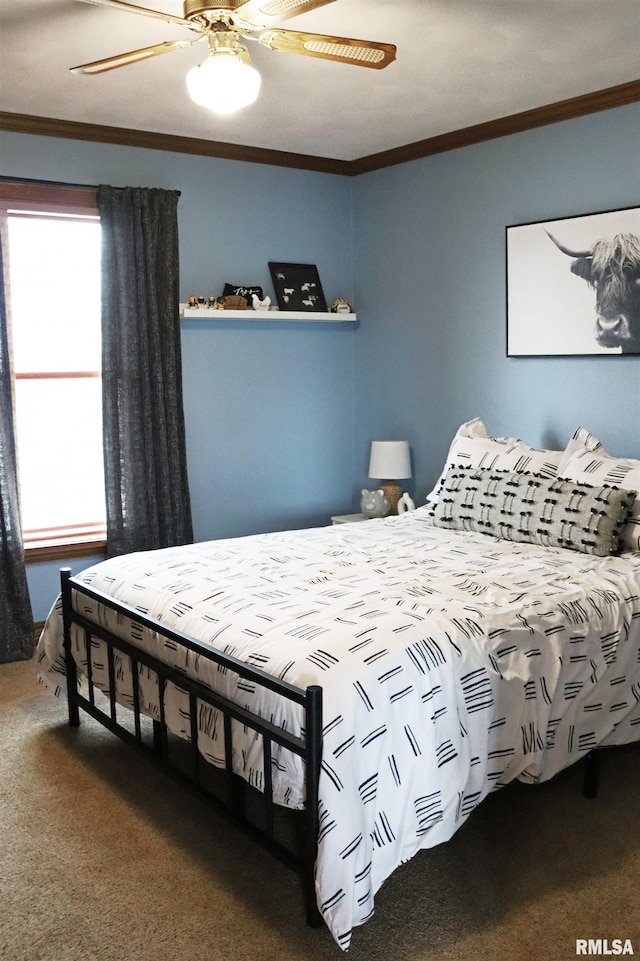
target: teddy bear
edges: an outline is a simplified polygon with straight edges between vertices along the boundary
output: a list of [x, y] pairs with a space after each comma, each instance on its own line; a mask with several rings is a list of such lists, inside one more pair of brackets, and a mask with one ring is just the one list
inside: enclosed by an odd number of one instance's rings
[[390, 501], [385, 492], [381, 489], [373, 491], [362, 489], [361, 507], [361, 511], [365, 519], [386, 517], [390, 511]]

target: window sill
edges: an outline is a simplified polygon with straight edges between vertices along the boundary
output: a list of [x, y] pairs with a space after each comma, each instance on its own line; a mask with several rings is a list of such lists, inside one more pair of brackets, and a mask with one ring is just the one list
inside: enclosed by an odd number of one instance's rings
[[101, 539], [87, 541], [76, 541], [67, 543], [40, 541], [24, 547], [25, 564], [30, 564], [51, 561], [97, 556], [106, 554], [106, 539]]

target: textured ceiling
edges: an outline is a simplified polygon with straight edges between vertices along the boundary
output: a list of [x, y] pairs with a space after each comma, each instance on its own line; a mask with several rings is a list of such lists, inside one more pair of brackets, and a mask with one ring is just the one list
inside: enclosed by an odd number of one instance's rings
[[[398, 61], [379, 71], [276, 52], [251, 44], [251, 56], [263, 79], [259, 101], [230, 118], [220, 118], [189, 101], [184, 78], [189, 67], [205, 58], [204, 44], [95, 76], [71, 75], [69, 67], [166, 40], [189, 38], [189, 31], [179, 26], [73, 0], [0, 0], [0, 111], [147, 131], [344, 160], [352, 160], [488, 121], [639, 79], [640, 75], [640, 0], [339, 0], [280, 25], [293, 29], [396, 43]], [[143, 5], [182, 16], [182, 0], [146, 0]]]

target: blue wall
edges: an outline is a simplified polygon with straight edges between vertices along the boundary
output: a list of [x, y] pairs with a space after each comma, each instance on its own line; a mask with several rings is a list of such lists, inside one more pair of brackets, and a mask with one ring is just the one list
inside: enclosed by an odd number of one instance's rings
[[[328, 524], [332, 513], [350, 511], [353, 475], [355, 340], [358, 332], [353, 325], [187, 320], [182, 325], [187, 453], [196, 540], [262, 531]], [[267, 261], [316, 263], [327, 301], [353, 295], [351, 180], [339, 176], [148, 150], [8, 133], [0, 134], [0, 174], [78, 184], [146, 185], [180, 190], [179, 218], [182, 301], [191, 293], [219, 295], [225, 283], [262, 285], [275, 303]], [[43, 619], [58, 590], [58, 563], [29, 565], [28, 573], [35, 619]], [[73, 570], [88, 566], [89, 561], [75, 561]]]
[[[366, 486], [370, 439], [407, 438], [412, 446], [416, 476], [408, 487], [420, 501], [437, 477], [453, 434], [461, 421], [480, 415], [492, 433], [516, 434], [537, 445], [562, 448], [579, 424], [596, 433], [613, 455], [640, 456], [640, 358], [506, 358], [505, 226], [639, 204], [640, 200], [640, 105], [636, 104], [351, 178], [147, 150], [0, 133], [1, 174], [82, 183], [140, 184], [180, 189], [181, 295], [218, 293], [225, 282], [260, 284], [271, 291], [268, 260], [317, 263], [327, 300], [339, 295], [353, 298], [361, 325], [356, 329], [334, 326], [188, 320], [182, 326], [188, 461], [196, 540], [328, 523], [330, 514], [356, 510], [361, 486]], [[42, 619], [56, 592], [58, 564], [40, 564], [28, 570], [35, 618]]]
[[640, 103], [366, 174], [354, 182], [355, 264], [355, 297], [362, 323], [356, 354], [356, 457], [360, 480], [365, 482], [369, 439], [376, 437], [404, 437], [411, 442], [415, 464], [414, 490], [421, 501], [439, 474], [452, 437], [461, 422], [479, 415], [492, 433], [520, 436], [534, 445], [563, 448], [576, 428], [582, 424], [597, 435], [611, 454], [640, 457], [640, 357], [506, 358], [506, 342], [505, 226], [640, 205]]

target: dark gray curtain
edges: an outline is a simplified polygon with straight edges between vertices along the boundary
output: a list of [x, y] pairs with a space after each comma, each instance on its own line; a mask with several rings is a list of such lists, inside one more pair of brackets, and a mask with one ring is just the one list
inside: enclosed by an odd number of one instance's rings
[[0, 663], [30, 659], [34, 652], [34, 627], [25, 567], [19, 506], [10, 363], [2, 259], [2, 247], [0, 243], [0, 536]]
[[112, 555], [190, 543], [193, 538], [187, 474], [183, 407], [179, 307], [179, 271], [177, 213], [178, 192], [147, 188], [116, 188], [102, 185], [97, 192], [102, 232], [102, 305], [104, 454], [107, 509], [107, 553]]

